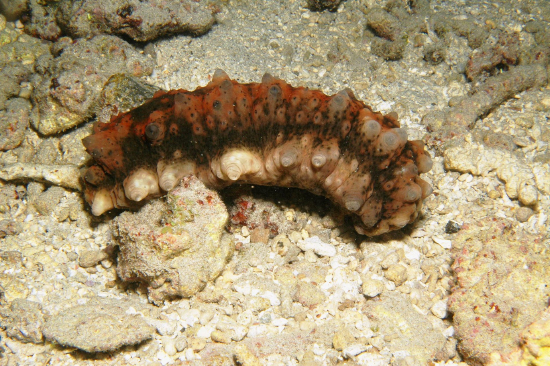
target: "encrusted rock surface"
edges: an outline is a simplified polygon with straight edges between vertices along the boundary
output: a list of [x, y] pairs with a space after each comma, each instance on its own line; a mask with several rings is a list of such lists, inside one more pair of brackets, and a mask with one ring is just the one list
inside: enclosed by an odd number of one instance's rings
[[117, 271], [122, 280], [139, 281], [146, 283], [150, 301], [159, 304], [176, 296], [190, 297], [202, 290], [207, 283], [219, 275], [233, 252], [234, 245], [230, 237], [222, 235], [229, 216], [217, 192], [207, 189], [194, 175], [183, 179], [179, 186], [167, 194], [166, 202], [156, 201], [143, 207], [138, 213], [123, 213], [113, 221], [114, 236], [120, 248]]
[[88, 304], [70, 307], [50, 316], [44, 325], [43, 333], [45, 338], [60, 345], [74, 347], [89, 352], [105, 352], [115, 350], [125, 345], [134, 345], [151, 338], [154, 331], [153, 327], [149, 325], [137, 314], [130, 314], [131, 304], [110, 300], [94, 301]]
[[40, 77], [35, 81], [36, 89], [33, 96], [35, 118], [31, 121], [33, 126], [40, 134], [49, 135], [64, 131], [85, 121], [96, 113], [102, 101], [101, 94], [107, 82], [112, 75], [123, 73], [134, 76], [143, 76], [152, 73], [153, 63], [151, 57], [142, 54], [128, 43], [115, 36], [99, 35], [91, 39], [82, 39], [66, 44], [61, 43], [60, 55], [45, 62], [44, 69]]
[[76, 2], [68, 0], [60, 1], [57, 19], [62, 28], [72, 36], [77, 37], [86, 37], [103, 33], [114, 34], [122, 36], [127, 36], [136, 41], [145, 42], [164, 36], [180, 33], [199, 35], [207, 32], [215, 22], [211, 12], [204, 1], [175, 0], [160, 5], [154, 2], [144, 2], [136, 0], [104, 2], [100, 0], [88, 0]]
[[546, 283], [550, 275], [550, 270], [547, 264], [550, 260], [547, 238], [542, 235], [532, 235], [518, 227], [514, 221], [494, 218], [470, 224], [463, 228], [453, 241], [453, 250], [455, 257], [453, 268], [456, 275], [457, 285], [449, 299], [449, 309], [453, 314], [453, 322], [459, 341], [459, 349], [469, 362], [475, 365], [485, 364], [491, 360], [493, 353], [501, 354], [504, 358], [522, 345], [521, 332], [532, 323], [539, 319], [548, 306], [550, 291]]
[[490, 148], [480, 144], [464, 144], [466, 145], [449, 148], [445, 152], [445, 168], [452, 170], [456, 170], [462, 173], [470, 173], [476, 175], [486, 175], [492, 171], [496, 171], [498, 177], [506, 183], [505, 188], [506, 193], [510, 199], [518, 199], [523, 204], [528, 206], [538, 204], [539, 191], [546, 195], [550, 194], [550, 171], [547, 164], [538, 164], [531, 166], [525, 163], [522, 159], [510, 152], [502, 149]]
[[0, 324], [6, 331], [6, 333], [9, 337], [17, 339], [23, 342], [43, 343], [42, 329], [44, 321], [44, 317], [42, 313], [41, 305], [38, 303], [22, 299], [17, 299], [10, 303], [9, 308], [0, 309]]
[[2, 87], [0, 91], [0, 151], [10, 150], [20, 145], [23, 140], [26, 130], [30, 123], [32, 106], [29, 100], [32, 92], [32, 86], [30, 82], [31, 74], [38, 69], [39, 59], [50, 54], [49, 45], [27, 35], [19, 33], [11, 23], [7, 23], [5, 18], [0, 14], [0, 83]]
[[99, 0], [72, 1], [68, 0], [42, 2], [34, 0], [29, 0], [29, 11], [25, 24], [25, 31], [39, 38], [55, 41], [63, 34], [76, 38], [88, 38], [101, 34], [111, 34], [129, 38], [139, 42], [151, 41], [160, 37], [183, 33], [194, 35], [200, 35], [208, 31], [214, 23], [213, 8], [205, 1], [176, 0], [165, 3], [145, 2], [136, 0], [124, 1], [112, 1], [106, 2]]

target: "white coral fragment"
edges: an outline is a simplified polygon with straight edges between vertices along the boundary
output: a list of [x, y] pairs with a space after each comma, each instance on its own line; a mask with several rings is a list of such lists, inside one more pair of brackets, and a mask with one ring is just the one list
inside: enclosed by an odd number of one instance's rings
[[78, 167], [74, 165], [37, 164], [31, 163], [16, 163], [3, 166], [0, 170], [0, 178], [7, 181], [16, 180], [24, 180], [41, 181], [68, 188], [79, 190], [81, 190], [80, 177], [80, 172]]
[[[479, 144], [467, 144], [469, 145], [453, 147], [446, 150], [444, 160], [446, 169], [458, 171], [462, 173], [468, 172], [474, 175], [485, 175], [492, 171], [496, 171], [498, 178], [505, 182], [505, 190], [510, 199], [518, 199], [523, 205], [535, 205], [539, 200], [539, 190], [546, 192], [550, 186], [550, 172], [541, 166], [536, 166], [532, 168], [522, 159], [507, 151], [491, 148], [487, 148]], [[546, 176], [543, 174], [547, 172]]]

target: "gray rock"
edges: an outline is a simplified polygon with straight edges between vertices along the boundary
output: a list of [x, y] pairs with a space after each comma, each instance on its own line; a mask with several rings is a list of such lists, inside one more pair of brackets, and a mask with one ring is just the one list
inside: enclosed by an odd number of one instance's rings
[[6, 331], [7, 336], [25, 343], [30, 342], [39, 344], [43, 342], [42, 329], [44, 321], [41, 306], [39, 303], [34, 302], [23, 299], [15, 299], [11, 304], [9, 308], [0, 309], [1, 325]]
[[0, 150], [10, 150], [20, 145], [24, 138], [25, 132], [30, 122], [31, 105], [28, 100], [21, 98], [12, 98], [5, 102], [6, 110], [0, 110]]
[[80, 255], [79, 261], [79, 265], [84, 268], [92, 267], [98, 264], [103, 260], [107, 258], [107, 254], [103, 251], [97, 250], [85, 250], [87, 251], [83, 251]]
[[[388, 348], [390, 352], [407, 352], [413, 357], [419, 360], [419, 364], [428, 364], [439, 351], [444, 348], [446, 340], [439, 329], [435, 329], [428, 317], [417, 312], [412, 305], [404, 295], [398, 292], [384, 292], [379, 297], [379, 301], [368, 301], [363, 311], [368, 314], [370, 319], [376, 319], [370, 325], [379, 329], [380, 334], [384, 334], [388, 340], [384, 346]], [[419, 336], [417, 330], [422, 330], [422, 336]], [[372, 345], [375, 340], [371, 340]]]
[[389, 281], [393, 281], [397, 287], [403, 284], [407, 279], [407, 268], [400, 264], [391, 264], [385, 272], [385, 276]]
[[19, 18], [28, 8], [27, 0], [0, 0], [0, 13], [4, 15], [8, 20], [14, 20]]
[[517, 209], [515, 215], [516, 215], [516, 219], [520, 222], [527, 222], [529, 219], [534, 213], [534, 212], [531, 208], [527, 207], [521, 207]]
[[30, 180], [49, 183], [74, 189], [80, 189], [80, 173], [78, 167], [73, 165], [67, 165], [47, 164], [15, 163], [4, 166], [0, 168], [0, 179], [8, 181], [16, 180], [17, 181], [22, 180], [26, 181]]
[[58, 22], [72, 37], [88, 37], [99, 34], [114, 34], [129, 37], [136, 41], [145, 42], [163, 36], [180, 33], [188, 33], [196, 35], [202, 34], [208, 31], [214, 23], [212, 12], [205, 4], [194, 1], [181, 0], [159, 3], [146, 1], [132, 0], [117, 1], [87, 0], [82, 1], [62, 0], [59, 5], [57, 17]]
[[185, 177], [179, 186], [168, 193], [166, 203], [156, 200], [147, 204], [137, 213], [124, 212], [113, 222], [112, 229], [120, 248], [117, 271], [121, 279], [128, 281], [140, 281], [146, 283], [149, 294], [149, 300], [156, 304], [162, 303], [166, 299], [178, 296], [189, 297], [202, 290], [207, 283], [219, 275], [233, 252], [234, 244], [228, 236], [222, 236], [229, 216], [217, 192], [206, 188], [195, 176]]
[[34, 107], [33, 111], [36, 116], [30, 123], [42, 134], [49, 135], [66, 130], [83, 122], [94, 115], [102, 102], [102, 92], [110, 77], [116, 74], [123, 73], [139, 77], [150, 74], [153, 69], [153, 59], [142, 54], [128, 43], [116, 37], [100, 35], [88, 40], [82, 40], [70, 44], [64, 47], [60, 56], [45, 65], [46, 72], [35, 81], [37, 85], [33, 98]]
[[89, 352], [105, 352], [114, 350], [126, 345], [138, 344], [152, 337], [155, 329], [144, 321], [140, 316], [126, 314], [129, 306], [122, 302], [118, 305], [113, 301], [95, 301], [89, 304], [76, 306], [64, 310], [56, 315], [49, 318], [44, 326], [43, 334], [47, 340], [64, 346], [73, 347]]
[[300, 281], [294, 294], [293, 300], [299, 302], [304, 306], [309, 307], [315, 306], [323, 302], [326, 298], [325, 294], [316, 286], [310, 283]]

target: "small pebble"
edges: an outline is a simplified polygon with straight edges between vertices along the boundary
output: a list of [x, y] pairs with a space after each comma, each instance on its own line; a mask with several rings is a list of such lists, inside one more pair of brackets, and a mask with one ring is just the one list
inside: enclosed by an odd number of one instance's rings
[[79, 265], [84, 268], [87, 268], [95, 266], [103, 260], [107, 258], [107, 254], [103, 251], [97, 250], [84, 250], [80, 255], [79, 261]]
[[528, 184], [524, 184], [522, 183], [519, 188], [518, 191], [518, 196], [519, 200], [522, 204], [526, 206], [530, 206], [535, 205], [538, 201], [538, 192], [537, 188], [533, 185]]
[[397, 252], [392, 252], [383, 259], [380, 263], [381, 267], [384, 269], [388, 269], [391, 265], [396, 264], [399, 260], [399, 254], [398, 256]]
[[367, 345], [355, 343], [347, 347], [342, 351], [342, 355], [346, 358], [351, 358], [356, 356], [368, 350]]
[[216, 330], [211, 333], [211, 339], [216, 342], [228, 344], [229, 343], [231, 343], [231, 335], [225, 332], [219, 331], [220, 330]]
[[445, 318], [447, 315], [447, 303], [445, 300], [442, 300], [438, 301], [432, 306], [431, 311], [433, 315], [441, 319]]
[[314, 263], [317, 262], [317, 257], [313, 251], [311, 250], [307, 250], [304, 255], [304, 259], [308, 262], [310, 263]]
[[333, 340], [333, 346], [337, 351], [341, 351], [346, 348], [350, 346], [352, 342], [355, 342], [355, 338], [353, 336], [346, 328], [338, 330], [334, 335]]
[[501, 197], [501, 195], [498, 191], [494, 190], [490, 190], [488, 193], [488, 196], [492, 199], [496, 199]]
[[205, 348], [206, 344], [207, 344], [206, 340], [203, 338], [193, 338], [188, 341], [188, 347], [196, 352], [198, 352]]
[[308, 320], [303, 320], [305, 321], [301, 321], [299, 325], [301, 330], [307, 333], [313, 331], [315, 328], [316, 327], [315, 322]]
[[178, 352], [182, 352], [188, 345], [186, 336], [183, 334], [182, 334], [176, 338], [174, 343], [175, 347]]
[[163, 340], [164, 346], [164, 350], [167, 355], [172, 356], [176, 354], [177, 352], [174, 339], [170, 338], [166, 338]]
[[534, 213], [534, 212], [531, 208], [527, 207], [521, 207], [517, 209], [515, 213], [516, 219], [520, 222], [527, 222], [529, 219]]
[[244, 366], [261, 366], [262, 364], [258, 359], [250, 350], [245, 344], [238, 344], [235, 348], [235, 355], [236, 361], [240, 364]]
[[248, 328], [245, 328], [247, 327], [237, 325], [233, 328], [232, 337], [231, 335], [232, 340], [236, 341], [237, 342], [242, 340], [246, 336], [248, 332]]
[[378, 350], [382, 350], [384, 348], [385, 344], [385, 342], [382, 336], [375, 336], [377, 337], [372, 337], [369, 341], [370, 344]]
[[336, 247], [331, 244], [323, 242], [318, 236], [313, 236], [313, 237], [298, 241], [297, 245], [304, 251], [312, 251], [316, 254], [320, 256], [327, 256], [331, 257], [336, 255]]
[[152, 325], [156, 328], [157, 332], [161, 335], [166, 336], [172, 335], [176, 331], [177, 325], [174, 323], [167, 321], [160, 320], [156, 320], [150, 325]]
[[275, 252], [281, 256], [285, 256], [288, 252], [289, 248], [291, 244], [290, 240], [283, 234], [280, 234], [273, 239], [271, 245], [271, 250]]
[[448, 221], [445, 227], [445, 232], [449, 234], [453, 234], [458, 232], [461, 228], [461, 225], [455, 221], [453, 220], [449, 220], [451, 221]]
[[295, 243], [296, 243], [301, 240], [302, 240], [302, 235], [297, 231], [291, 231], [289, 235], [290, 240], [291, 240]]
[[270, 229], [262, 228], [254, 228], [250, 234], [250, 241], [253, 243], [260, 243], [267, 244], [269, 240], [270, 234]]
[[452, 241], [450, 240], [445, 239], [433, 236], [432, 239], [435, 243], [439, 244], [442, 248], [446, 249], [450, 249], [452, 246]]
[[384, 289], [384, 285], [382, 281], [374, 279], [368, 278], [364, 279], [363, 280], [362, 287], [362, 291], [365, 296], [370, 297], [375, 297], [381, 293]]
[[385, 273], [385, 277], [390, 281], [394, 282], [396, 286], [399, 286], [404, 283], [407, 279], [407, 269], [402, 265], [398, 264], [394, 264], [390, 266], [389, 266]]
[[209, 323], [212, 319], [214, 315], [214, 312], [213, 312], [209, 310], [202, 312], [199, 318], [199, 321], [201, 325], [205, 325]]

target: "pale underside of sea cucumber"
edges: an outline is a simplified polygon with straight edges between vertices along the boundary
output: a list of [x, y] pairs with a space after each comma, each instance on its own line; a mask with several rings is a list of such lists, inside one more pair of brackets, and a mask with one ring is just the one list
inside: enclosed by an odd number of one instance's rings
[[230, 79], [224, 71], [216, 70], [210, 83], [193, 91], [179, 90], [157, 92], [152, 99], [132, 110], [112, 118], [109, 123], [95, 123], [93, 134], [83, 139], [84, 146], [95, 162], [83, 175], [86, 184], [85, 197], [95, 216], [115, 208], [137, 208], [145, 200], [160, 196], [174, 188], [184, 176], [194, 174], [209, 187], [220, 189], [234, 183], [242, 183], [288, 187], [298, 187], [329, 198], [353, 216], [357, 233], [373, 236], [401, 228], [417, 218], [424, 200], [432, 191], [431, 186], [418, 175], [431, 170], [432, 162], [421, 141], [408, 141], [406, 131], [401, 128], [394, 113], [382, 115], [355, 98], [349, 89], [331, 96], [303, 87], [294, 87], [268, 74], [264, 75], [261, 83], [242, 84]]

